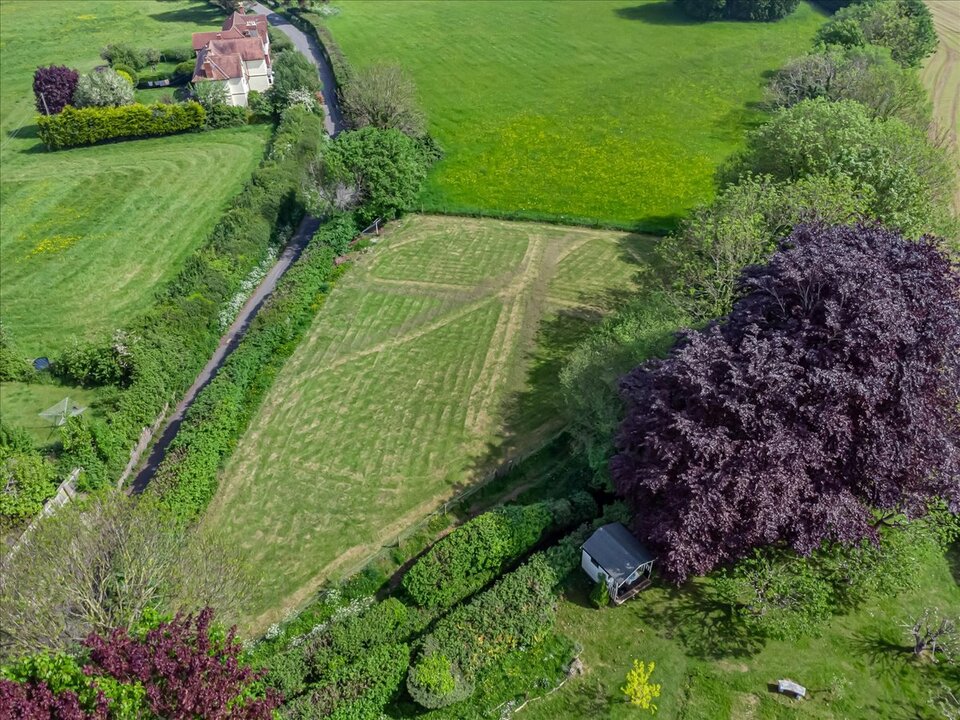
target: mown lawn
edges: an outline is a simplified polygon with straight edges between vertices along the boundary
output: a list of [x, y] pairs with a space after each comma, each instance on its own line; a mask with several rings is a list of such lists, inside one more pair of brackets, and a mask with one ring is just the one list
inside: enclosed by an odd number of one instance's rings
[[[657, 662], [653, 681], [663, 684], [656, 717], [665, 720], [814, 720], [866, 720], [940, 717], [929, 704], [941, 681], [955, 687], [960, 680], [958, 666], [913, 659], [908, 638], [900, 624], [913, 619], [928, 606], [956, 616], [960, 613], [960, 560], [955, 549], [950, 558], [930, 559], [917, 576], [917, 589], [873, 602], [828, 624], [819, 637], [757, 644], [739, 641], [736, 633], [718, 622], [721, 614], [700, 600], [697, 593], [652, 589], [621, 607], [596, 610], [588, 604], [588, 583], [577, 573], [560, 608], [560, 631], [583, 646], [581, 658], [587, 671], [545, 699], [533, 701], [522, 713], [525, 720], [578, 720], [582, 718], [637, 718], [644, 714], [625, 703], [620, 688], [634, 659]], [[810, 698], [799, 702], [773, 693], [768, 686], [781, 678], [792, 679], [808, 688]]]
[[181, 0], [112, 0], [27, 2], [14, 0], [0, 4], [0, 220], [0, 316], [27, 355], [54, 355], [76, 336], [103, 336], [149, 304], [158, 288], [177, 273], [187, 255], [204, 241], [230, 198], [237, 193], [262, 156], [270, 130], [263, 126], [134, 141], [56, 152], [45, 152], [36, 135], [32, 74], [37, 65], [66, 64], [84, 72], [103, 62], [99, 57], [101, 47], [113, 41], [160, 48], [189, 46], [191, 32], [218, 27], [221, 18], [213, 7]]
[[351, 62], [359, 67], [380, 61], [400, 64], [414, 76], [433, 131], [447, 154], [431, 176], [422, 200], [425, 209], [574, 217], [630, 226], [667, 227], [694, 205], [711, 199], [715, 167], [741, 144], [746, 129], [764, 118], [756, 104], [763, 98], [764, 75], [807, 49], [824, 16], [805, 1], [791, 17], [776, 23], [692, 23], [665, 0], [637, 0], [452, 2], [373, 0], [339, 0], [340, 13], [325, 21]]
[[[309, 332], [279, 375], [224, 472], [206, 522], [222, 527], [229, 541], [243, 548], [263, 581], [263, 592], [248, 612], [260, 629], [307, 599], [323, 578], [344, 575], [458, 490], [483, 477], [505, 458], [536, 446], [557, 432], [565, 421], [556, 376], [558, 357], [579, 334], [617, 301], [617, 292], [635, 289], [639, 271], [651, 270], [652, 239], [626, 233], [497, 221], [418, 216], [401, 221], [333, 290]], [[604, 272], [582, 272], [586, 265]]]

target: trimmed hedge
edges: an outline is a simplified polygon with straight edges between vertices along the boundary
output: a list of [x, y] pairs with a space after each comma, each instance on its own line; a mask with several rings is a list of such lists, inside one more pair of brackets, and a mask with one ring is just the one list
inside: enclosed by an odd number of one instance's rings
[[383, 709], [399, 688], [409, 664], [409, 647], [400, 641], [405, 634], [408, 609], [396, 599], [389, 599], [361, 613], [331, 624], [323, 630], [310, 636], [307, 643], [292, 647], [272, 657], [266, 667], [268, 685], [284, 694], [288, 701], [281, 714], [287, 718], [307, 718], [330, 717], [342, 720], [379, 719]]
[[413, 565], [403, 578], [403, 588], [420, 605], [429, 608], [449, 608], [480, 589], [503, 571], [505, 566], [533, 547], [547, 532], [573, 526], [595, 515], [598, 508], [587, 493], [577, 493], [569, 500], [546, 501], [528, 505], [513, 505], [500, 507], [474, 518], [439, 541]]
[[294, 109], [286, 113], [273, 138], [272, 148], [243, 190], [230, 205], [205, 245], [188, 258], [178, 276], [160, 293], [156, 304], [127, 328], [130, 376], [104, 423], [81, 416], [68, 428], [70, 435], [61, 454], [61, 468], [65, 471], [81, 465], [80, 490], [115, 482], [128, 462], [130, 451], [144, 427], [151, 425], [167, 404], [171, 403], [189, 387], [216, 347], [220, 337], [219, 313], [254, 267], [260, 263], [273, 242], [283, 242], [305, 213], [296, 196], [306, 164], [317, 150], [322, 136], [322, 119], [306, 111]]
[[116, 107], [90, 107], [78, 109], [68, 105], [57, 115], [42, 115], [37, 117], [39, 137], [51, 149], [60, 149], [93, 144], [107, 140], [165, 135], [202, 128], [205, 121], [205, 112], [199, 103], [191, 102], [167, 105], [162, 104], [150, 105], [135, 104]]
[[191, 406], [150, 487], [152, 491], [157, 492], [176, 515], [192, 519], [203, 511], [215, 492], [218, 468], [233, 448], [285, 360], [290, 356], [320, 306], [332, 280], [340, 271], [334, 266], [335, 248], [341, 248], [355, 236], [357, 227], [351, 214], [335, 218], [316, 232], [300, 259], [290, 268], [254, 319], [241, 344], [230, 355], [218, 374], [199, 394]]

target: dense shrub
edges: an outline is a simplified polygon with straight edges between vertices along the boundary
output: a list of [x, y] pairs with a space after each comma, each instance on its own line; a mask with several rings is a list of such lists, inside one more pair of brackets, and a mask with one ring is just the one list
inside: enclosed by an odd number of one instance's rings
[[931, 106], [927, 93], [915, 71], [901, 67], [892, 60], [888, 50], [874, 46], [845, 48], [828, 48], [791, 61], [774, 76], [770, 84], [770, 95], [774, 104], [783, 107], [790, 107], [804, 100], [824, 97], [830, 100], [854, 100], [866, 106], [873, 117], [884, 119], [895, 117], [920, 130], [926, 130], [931, 120]]
[[[113, 67], [120, 65], [127, 65], [138, 71], [149, 65], [156, 64], [160, 59], [160, 51], [154, 48], [136, 48], [127, 43], [116, 43], [105, 46], [99, 55]], [[182, 55], [182, 51], [178, 51], [178, 55]], [[189, 55], [182, 58], [187, 59]]]
[[295, 197], [306, 162], [316, 153], [322, 132], [321, 119], [298, 110], [287, 113], [277, 128], [269, 154], [211, 234], [206, 244], [187, 259], [182, 270], [159, 296], [157, 304], [130, 324], [129, 331], [140, 340], [135, 344], [130, 384], [118, 399], [117, 406], [109, 411], [105, 423], [78, 420], [89, 428], [62, 452], [64, 466], [84, 466], [84, 476], [91, 464], [100, 467], [99, 482], [117, 478], [129, 459], [129, 451], [144, 427], [152, 424], [164, 406], [188, 388], [215, 348], [220, 336], [219, 313], [252, 269], [261, 262], [271, 243], [285, 238], [283, 229], [296, 227], [304, 210]]
[[770, 177], [748, 176], [723, 190], [709, 206], [695, 210], [681, 222], [679, 230], [660, 244], [659, 253], [671, 270], [674, 281], [669, 301], [697, 325], [726, 314], [732, 309], [742, 268], [766, 261], [783, 238], [799, 223], [821, 221], [830, 224], [851, 224], [869, 216], [872, 191], [843, 174], [834, 177], [814, 175], [792, 182], [775, 183]]
[[64, 720], [153, 717], [177, 720], [200, 718], [212, 720], [270, 720], [280, 699], [274, 693], [261, 694], [256, 691], [257, 674], [238, 661], [241, 648], [232, 629], [224, 639], [211, 626], [212, 612], [206, 609], [195, 618], [179, 616], [148, 631], [142, 636], [131, 635], [126, 628], [117, 628], [107, 637], [92, 634], [84, 641], [86, 660], [82, 668], [77, 660], [65, 655], [28, 657], [3, 670], [3, 677], [0, 681], [0, 698], [13, 717], [28, 718], [52, 717]]
[[432, 708], [442, 707], [460, 701], [472, 693], [477, 673], [500, 660], [514, 650], [536, 644], [546, 637], [555, 622], [557, 602], [554, 588], [577, 563], [579, 552], [577, 548], [581, 540], [579, 534], [575, 540], [535, 555], [518, 569], [505, 575], [490, 589], [477, 596], [468, 604], [459, 606], [437, 622], [423, 643], [423, 647], [407, 676], [407, 687], [412, 697], [425, 707]]
[[191, 66], [194, 64], [194, 50], [190, 47], [185, 46], [178, 48], [171, 48], [161, 49], [159, 52], [161, 59], [167, 62], [181, 63], [190, 62]]
[[7, 449], [0, 445], [0, 527], [12, 525], [35, 516], [40, 512], [45, 501], [56, 492], [57, 482], [54, 467], [37, 452], [31, 449], [27, 451]]
[[58, 115], [38, 117], [39, 136], [46, 145], [54, 149], [60, 149], [92, 144], [106, 140], [166, 135], [201, 128], [206, 118], [203, 108], [195, 102], [167, 105], [162, 104], [150, 105], [137, 104], [120, 107], [90, 107], [79, 109], [68, 107]]
[[288, 701], [281, 712], [285, 718], [313, 718], [326, 717], [376, 720], [401, 683], [409, 662], [409, 648], [401, 642], [407, 617], [407, 608], [396, 599], [388, 599], [359, 614], [336, 620], [308, 635], [305, 642], [292, 646], [270, 658], [267, 664], [266, 684], [284, 694]]
[[246, 107], [222, 104], [214, 107], [206, 113], [205, 126], [208, 129], [216, 129], [242, 126], [247, 124], [248, 118], [248, 111]]
[[76, 70], [63, 66], [52, 66], [46, 67], [38, 67], [34, 74], [33, 89], [35, 95], [37, 112], [44, 115], [60, 113], [64, 107], [72, 102], [79, 76]]
[[833, 102], [819, 98], [804, 101], [775, 115], [771, 121], [749, 134], [746, 149], [732, 159], [719, 174], [722, 182], [733, 183], [750, 173], [758, 175], [768, 174], [776, 181], [792, 181], [815, 175], [850, 177], [866, 194], [869, 216], [903, 230], [909, 237], [940, 230], [946, 225], [947, 210], [956, 180], [944, 151], [930, 146], [924, 133], [894, 118], [876, 120], [862, 104], [847, 100]]
[[430, 163], [418, 143], [398, 130], [381, 130], [371, 126], [354, 131], [342, 132], [323, 151], [311, 174], [311, 194], [308, 201], [316, 214], [324, 214], [340, 205], [337, 198], [344, 195], [350, 198], [348, 206], [357, 206], [357, 213], [360, 223], [364, 225], [377, 218], [392, 219], [414, 207]]
[[449, 608], [480, 589], [503, 571], [504, 567], [534, 546], [547, 531], [563, 529], [587, 520], [596, 512], [596, 507], [589, 495], [581, 493], [570, 500], [546, 501], [529, 505], [510, 505], [497, 508], [469, 521], [439, 541], [409, 569], [403, 579], [403, 587], [418, 604], [430, 608]]
[[302, 89], [312, 92], [319, 91], [321, 86], [316, 67], [301, 53], [296, 51], [286, 51], [276, 55], [272, 66], [274, 74], [274, 83], [266, 93], [277, 113], [281, 112], [289, 104], [289, 94], [293, 91]]
[[230, 451], [283, 362], [292, 352], [316, 311], [335, 273], [333, 261], [336, 254], [333, 248], [343, 247], [357, 233], [352, 217], [344, 216], [319, 229], [300, 258], [284, 276], [264, 306], [255, 317], [240, 346], [232, 353], [213, 381], [196, 397], [151, 486], [177, 515], [193, 517], [203, 511], [215, 491], [217, 471], [221, 462]]
[[125, 333], [117, 332], [109, 345], [101, 345], [76, 339], [57, 356], [52, 364], [52, 372], [57, 376], [72, 383], [85, 386], [116, 385], [123, 385], [128, 382], [133, 368], [133, 349], [130, 345], [137, 340], [128, 338]]
[[131, 105], [134, 101], [133, 85], [130, 78], [124, 78], [115, 70], [110, 67], [93, 71], [80, 77], [74, 92], [72, 104], [78, 108], [105, 107]]
[[687, 335], [667, 360], [647, 362], [623, 378], [622, 391], [629, 410], [620, 429], [611, 470], [618, 491], [632, 504], [638, 535], [660, 551], [660, 570], [679, 581], [750, 553], [755, 548], [780, 543], [806, 555], [827, 542], [855, 543], [876, 536], [873, 512], [919, 514], [938, 496], [959, 510], [960, 409], [960, 271], [933, 240], [909, 241], [897, 233], [874, 227], [799, 226], [767, 264], [748, 269], [732, 314], [720, 323]]
[[180, 85], [188, 83], [192, 78], [195, 67], [195, 62], [187, 60], [176, 65], [170, 79], [172, 84]]
[[0, 319], [0, 381], [15, 381], [27, 379], [31, 373], [32, 369], [26, 357], [20, 349], [15, 339], [5, 324]]
[[936, 50], [938, 40], [930, 11], [921, 0], [873, 0], [849, 5], [841, 9], [818, 32], [819, 41], [827, 45], [836, 44], [850, 47], [868, 44], [889, 48], [895, 61], [905, 67], [915, 67]]
[[799, 0], [674, 0], [678, 7], [691, 17], [698, 20], [711, 20], [730, 19], [748, 21], [762, 21], [766, 22], [779, 20], [793, 12], [799, 4]]
[[114, 71], [129, 82], [132, 86], [136, 87], [138, 83], [139, 77], [137, 71], [130, 66], [122, 64], [116, 64], [112, 66]]
[[349, 83], [341, 92], [341, 105], [350, 126], [355, 129], [370, 126], [382, 129], [396, 129], [412, 137], [420, 137], [426, 133], [426, 122], [424, 114], [418, 104], [416, 87], [411, 77], [398, 66], [388, 65], [371, 65], [353, 74]]

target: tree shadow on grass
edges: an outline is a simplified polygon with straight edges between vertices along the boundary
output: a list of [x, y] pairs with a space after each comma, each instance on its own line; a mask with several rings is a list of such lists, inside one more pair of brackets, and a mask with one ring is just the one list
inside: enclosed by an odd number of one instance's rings
[[952, 576], [955, 582], [960, 586], [960, 540], [951, 546], [946, 553], [946, 557], [950, 570]]
[[217, 8], [209, 4], [202, 4], [150, 14], [151, 18], [160, 22], [195, 23], [199, 25], [213, 25], [220, 26], [223, 21], [223, 13]]
[[655, 629], [666, 639], [679, 641], [690, 655], [703, 660], [738, 659], [748, 659], [764, 648], [765, 640], [751, 631], [749, 627], [732, 612], [732, 608], [715, 597], [709, 582], [695, 580], [680, 587], [667, 587], [665, 600], [643, 604], [640, 613], [645, 622]]
[[888, 631], [879, 634], [858, 632], [852, 637], [849, 642], [854, 652], [868, 661], [873, 671], [886, 677], [891, 678], [900, 676], [913, 659], [913, 654], [900, 638]]
[[703, 24], [703, 22], [690, 17], [684, 13], [671, 2], [665, 0], [661, 2], [652, 2], [630, 7], [615, 8], [614, 12], [618, 17], [629, 20], [639, 21], [653, 25], [679, 26]]

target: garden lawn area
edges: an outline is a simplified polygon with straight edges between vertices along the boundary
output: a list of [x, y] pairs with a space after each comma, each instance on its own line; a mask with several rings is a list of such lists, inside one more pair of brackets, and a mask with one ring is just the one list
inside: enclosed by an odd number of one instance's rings
[[[545, 699], [532, 702], [523, 712], [525, 720], [578, 720], [582, 718], [635, 718], [643, 714], [625, 703], [620, 689], [634, 658], [657, 663], [652, 681], [663, 684], [656, 717], [665, 720], [758, 720], [762, 719], [873, 720], [880, 718], [935, 718], [929, 700], [938, 691], [938, 680], [956, 687], [960, 680], [960, 668], [946, 663], [935, 665], [913, 659], [910, 639], [899, 623], [913, 621], [924, 608], [935, 607], [955, 618], [960, 612], [960, 556], [955, 549], [949, 558], [931, 560], [916, 579], [918, 589], [866, 604], [854, 613], [836, 618], [825, 627], [821, 636], [792, 641], [771, 641], [759, 648], [748, 648], [734, 631], [718, 623], [723, 612], [699, 602], [697, 592], [672, 592], [663, 588], [650, 589], [622, 606], [596, 610], [588, 603], [589, 583], [580, 571], [576, 574], [561, 605], [559, 630], [584, 647], [581, 657], [587, 672]], [[810, 699], [798, 702], [772, 692], [767, 686], [784, 677], [807, 687]]]
[[85, 415], [99, 417], [99, 403], [101, 390], [72, 387], [50, 382], [38, 383], [6, 382], [0, 384], [0, 406], [4, 418], [16, 418], [16, 424], [28, 432], [38, 448], [47, 448], [60, 442], [59, 432], [47, 419], [39, 417], [40, 413], [69, 397], [71, 404], [86, 408]]
[[261, 629], [306, 601], [323, 579], [346, 576], [402, 531], [463, 488], [482, 479], [505, 460], [539, 446], [566, 424], [556, 379], [560, 358], [585, 329], [616, 303], [620, 292], [636, 291], [638, 282], [660, 282], [651, 264], [653, 239], [621, 232], [451, 217], [413, 216], [391, 225], [372, 253], [365, 254], [333, 290], [309, 331], [281, 372], [227, 466], [205, 521], [222, 529], [227, 541], [243, 548], [264, 586], [248, 612], [252, 629]]
[[766, 75], [790, 58], [807, 52], [824, 15], [805, 1], [791, 16], [777, 23], [692, 22], [666, 0], [605, 0], [577, 1], [501, 0], [495, 3], [370, 0], [338, 0], [339, 14], [326, 19], [310, 14], [311, 21], [326, 24], [352, 64], [359, 67], [379, 62], [397, 63], [413, 75], [433, 133], [447, 154], [431, 174], [421, 202], [426, 210], [492, 213], [531, 218], [560, 216], [643, 229], [664, 229], [694, 206], [712, 199], [714, 173], [719, 163], [740, 147], [746, 130], [765, 118], [760, 108]]
[[21, 2], [16, 0], [0, 4], [0, 164], [0, 317], [26, 354], [53, 356], [76, 336], [103, 337], [149, 305], [158, 289], [179, 271], [187, 255], [204, 241], [230, 199], [238, 192], [262, 157], [270, 128], [259, 126], [125, 142], [56, 152], [45, 152], [36, 135], [32, 74], [38, 65], [65, 64], [84, 72], [103, 62], [97, 53], [109, 42], [128, 42], [140, 47], [190, 47], [191, 32], [217, 28], [222, 19], [214, 7], [180, 0], [71, 1]]

